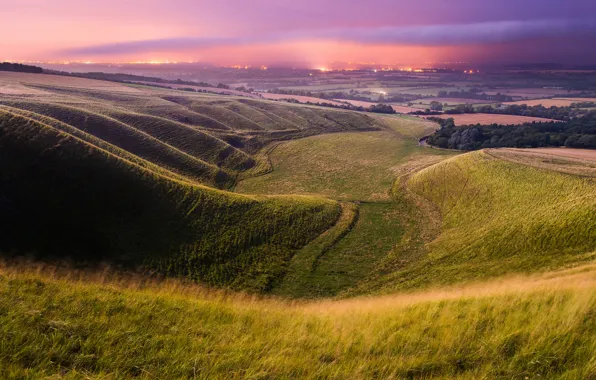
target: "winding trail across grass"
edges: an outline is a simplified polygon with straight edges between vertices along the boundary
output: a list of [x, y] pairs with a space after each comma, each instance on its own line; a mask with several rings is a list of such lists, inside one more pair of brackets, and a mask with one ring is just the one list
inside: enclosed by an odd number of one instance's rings
[[[388, 261], [404, 260], [392, 254], [397, 248], [422, 244], [422, 239], [428, 239], [432, 235], [419, 233], [426, 224], [421, 222], [418, 208], [409, 197], [396, 198], [391, 191], [395, 178], [450, 157], [457, 153], [418, 146], [416, 137], [426, 133], [432, 124], [424, 121], [396, 117], [387, 119], [387, 130], [380, 132], [344, 133], [321, 135], [276, 144], [262, 150], [258, 156], [257, 176], [242, 179], [236, 186], [236, 191], [244, 193], [288, 194], [305, 194], [321, 196], [342, 201], [345, 214], [333, 228], [305, 247], [294, 256], [281, 283], [271, 289], [274, 294], [295, 297], [326, 297], [347, 294], [372, 277], [376, 277], [380, 266], [388, 270]], [[346, 211], [356, 216], [349, 219]]]

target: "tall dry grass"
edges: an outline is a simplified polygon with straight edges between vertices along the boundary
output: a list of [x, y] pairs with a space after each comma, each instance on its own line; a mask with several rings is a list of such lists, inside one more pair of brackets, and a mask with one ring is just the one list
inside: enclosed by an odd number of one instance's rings
[[463, 287], [381, 297], [341, 301], [295, 302], [215, 291], [171, 280], [151, 281], [133, 276], [127, 277], [107, 271], [95, 273], [39, 267], [3, 265], [0, 271], [0, 374], [3, 378], [58, 376], [69, 378], [330, 378], [545, 378], [585, 379], [596, 376], [596, 291], [596, 265], [592, 265], [524, 278], [511, 278]]

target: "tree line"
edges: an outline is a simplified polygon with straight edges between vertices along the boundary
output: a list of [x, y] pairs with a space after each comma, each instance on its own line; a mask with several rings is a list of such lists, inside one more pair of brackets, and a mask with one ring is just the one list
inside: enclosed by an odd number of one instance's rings
[[496, 114], [513, 115], [545, 118], [565, 121], [580, 117], [588, 112], [581, 108], [596, 106], [593, 102], [581, 102], [579, 103], [574, 103], [569, 106], [558, 107], [554, 106], [548, 108], [541, 105], [531, 106], [524, 104], [501, 105], [496, 107], [489, 105], [475, 107], [469, 104], [459, 105], [452, 109], [444, 112], [446, 114], [486, 113], [491, 114]]
[[438, 122], [441, 126], [435, 133], [426, 139], [427, 143], [435, 147], [463, 150], [472, 150], [501, 147], [533, 148], [542, 147], [562, 147], [596, 149], [596, 111], [592, 111], [574, 120], [542, 123], [531, 122], [520, 125], [501, 125], [497, 124], [460, 127], [456, 126], [453, 118], [446, 119], [434, 118], [428, 119]]
[[29, 65], [20, 64], [18, 63], [3, 62], [1, 63], [0, 64], [0, 71], [20, 72], [27, 73], [43, 73], [43, 69], [40, 67]]
[[473, 88], [467, 91], [462, 90], [460, 91], [438, 91], [438, 98], [459, 98], [472, 99], [493, 101], [502, 102], [508, 102], [513, 101], [513, 97], [511, 96], [498, 93], [494, 95], [488, 95], [485, 93], [478, 93], [481, 91], [477, 88]]
[[371, 96], [377, 96], [379, 102], [407, 102], [421, 98], [419, 95], [409, 94], [397, 94], [389, 96], [369, 91], [361, 91], [350, 89], [350, 92], [338, 91], [321, 91], [315, 92], [308, 90], [284, 89], [277, 88], [266, 91], [269, 93], [312, 97], [328, 100], [337, 99], [342, 99], [362, 101], [371, 101]]

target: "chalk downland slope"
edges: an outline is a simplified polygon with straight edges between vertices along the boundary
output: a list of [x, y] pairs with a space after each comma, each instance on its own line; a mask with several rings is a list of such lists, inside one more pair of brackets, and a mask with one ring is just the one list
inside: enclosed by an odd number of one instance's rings
[[[340, 218], [341, 208], [337, 202], [310, 197], [326, 193], [293, 196], [294, 188], [271, 190], [267, 196], [243, 196], [214, 190], [233, 188], [239, 179], [272, 169], [262, 163], [263, 149], [272, 143], [323, 134], [334, 140], [338, 132], [351, 132], [355, 142], [361, 137], [370, 142], [369, 149], [384, 141], [382, 172], [365, 189], [373, 197], [387, 199], [392, 175], [391, 166], [407, 155], [412, 144], [402, 150], [404, 136], [413, 141], [418, 129], [396, 118], [391, 126], [376, 116], [346, 111], [296, 105], [246, 98], [209, 95], [75, 78], [28, 74], [4, 75], [0, 73], [0, 110], [2, 117], [2, 191], [0, 205], [17, 222], [2, 221], [11, 238], [3, 241], [1, 249], [19, 254], [31, 254], [37, 257], [72, 258], [90, 261], [110, 260], [159, 270], [163, 273], [184, 276], [207, 284], [266, 291], [286, 273], [295, 253], [330, 227]], [[356, 185], [366, 183], [367, 170], [362, 170]], [[338, 170], [353, 168], [349, 156]], [[379, 138], [371, 140], [364, 132], [378, 131]], [[372, 162], [363, 162], [364, 167], [376, 170]], [[284, 197], [270, 197], [279, 192], [289, 194]], [[348, 180], [342, 187], [354, 187]], [[365, 225], [369, 211], [363, 211]], [[340, 174], [337, 184], [344, 182]], [[264, 193], [256, 187], [254, 193]]]
[[[441, 233], [425, 246], [426, 255], [412, 262], [404, 262], [372, 286], [364, 287], [368, 291], [374, 287], [387, 291], [470, 281], [512, 273], [529, 273], [594, 259], [593, 253], [596, 248], [596, 180], [588, 178], [535, 167], [498, 158], [485, 151], [478, 151], [452, 158], [427, 168], [413, 175], [406, 184], [408, 190], [431, 202], [442, 215]], [[403, 188], [396, 185], [395, 192], [404, 192]]]
[[225, 189], [233, 186], [237, 174], [256, 165], [252, 155], [270, 142], [332, 132], [368, 130], [378, 130], [383, 127], [377, 120], [367, 115], [337, 110], [292, 105], [247, 98], [199, 94], [156, 88], [131, 86], [103, 81], [38, 74], [0, 73], [0, 106], [11, 112], [28, 111], [28, 117], [49, 117], [93, 136], [196, 182]]
[[336, 202], [319, 198], [292, 196], [267, 197], [247, 196], [224, 192], [197, 184], [76, 129], [71, 130], [55, 122], [51, 123], [0, 110], [0, 209], [3, 215], [0, 228], [3, 233], [0, 251], [31, 254], [40, 257], [64, 257], [91, 262], [110, 260], [130, 266], [141, 266], [211, 284], [263, 291], [281, 274], [294, 252], [333, 225], [340, 215], [340, 207]]
[[400, 242], [418, 234], [418, 225], [414, 225], [411, 214], [416, 213], [416, 206], [406, 201], [396, 201], [389, 192], [396, 177], [414, 170], [420, 165], [427, 166], [449, 157], [458, 152], [420, 147], [415, 136], [423, 136], [430, 123], [417, 119], [392, 119], [391, 129], [380, 132], [340, 133], [315, 136], [279, 143], [271, 150], [263, 152], [269, 165], [263, 165], [262, 175], [240, 181], [236, 187], [237, 191], [252, 193], [322, 195], [344, 202], [344, 208], [353, 210], [351, 219], [345, 212], [332, 231], [306, 246], [291, 261], [286, 279], [272, 289], [273, 293], [284, 296], [313, 298], [336, 296], [356, 286], [362, 281], [378, 275], [378, 267], [392, 252]]

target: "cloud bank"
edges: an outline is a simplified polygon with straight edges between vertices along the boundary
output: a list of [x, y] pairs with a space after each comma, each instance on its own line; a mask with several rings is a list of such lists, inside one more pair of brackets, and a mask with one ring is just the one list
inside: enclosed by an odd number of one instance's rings
[[537, 38], [596, 36], [596, 20], [534, 20], [532, 21], [501, 21], [459, 24], [432, 25], [399, 27], [340, 28], [305, 31], [285, 32], [235, 37], [189, 37], [132, 41], [69, 49], [60, 52], [74, 56], [95, 55], [112, 55], [161, 51], [199, 50], [215, 47], [231, 47], [318, 40], [329, 40], [367, 45], [379, 45], [383, 44], [409, 46], [461, 46], [479, 44], [507, 43]]

